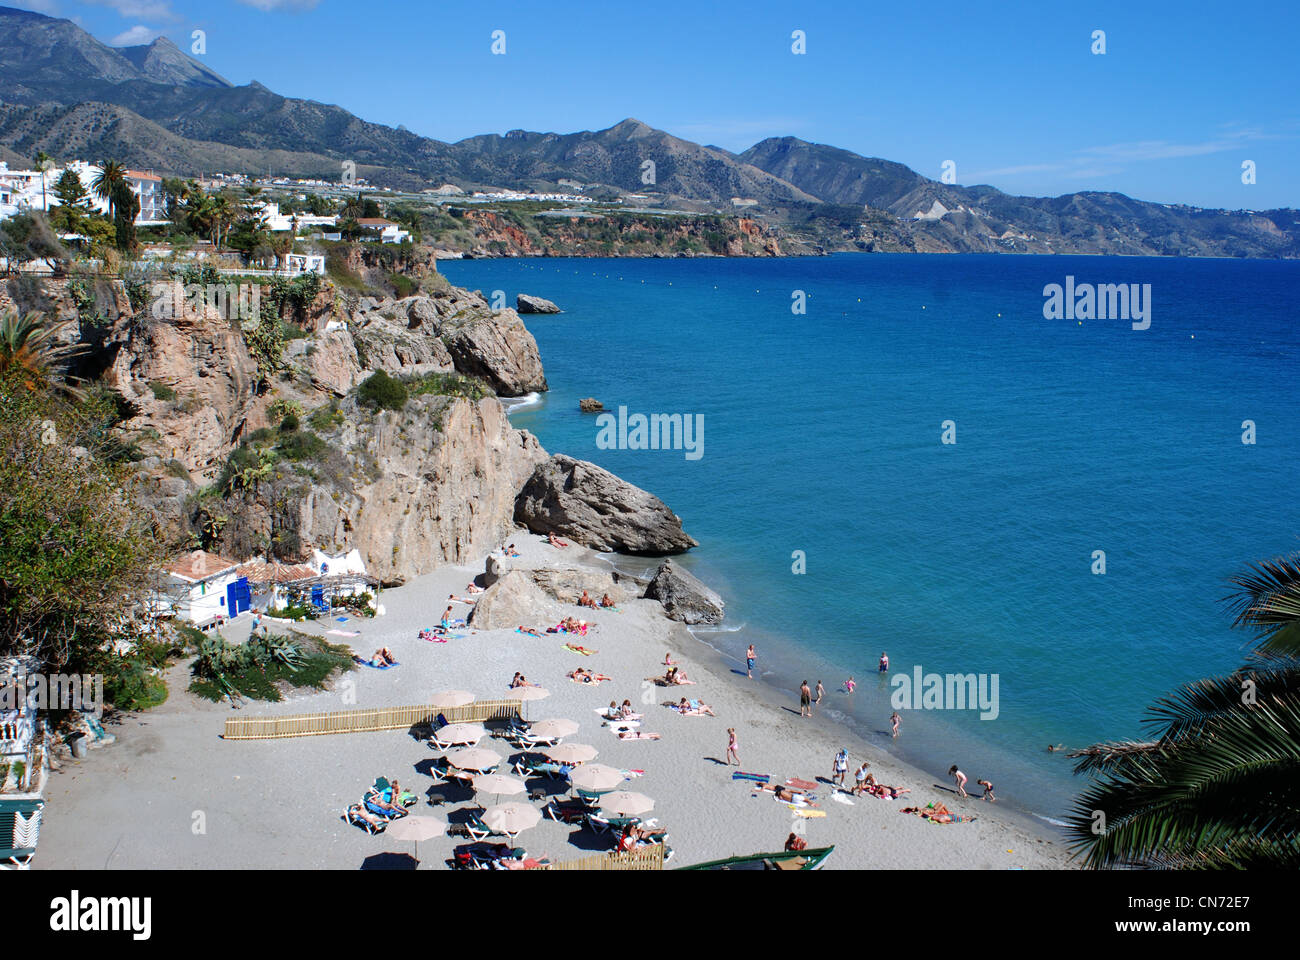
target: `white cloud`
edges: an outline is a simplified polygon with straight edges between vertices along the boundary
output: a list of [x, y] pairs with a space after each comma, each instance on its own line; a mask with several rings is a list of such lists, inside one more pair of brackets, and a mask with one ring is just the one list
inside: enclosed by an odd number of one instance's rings
[[242, 4], [256, 8], [265, 12], [275, 10], [300, 11], [310, 10], [316, 6], [320, 0], [237, 0]]
[[123, 18], [145, 20], [168, 20], [175, 21], [181, 19], [171, 7], [170, 0], [84, 0], [95, 5], [108, 7], [114, 10]]
[[136, 25], [110, 39], [109, 44], [116, 47], [140, 45], [150, 43], [160, 35], [160, 31], [143, 25]]

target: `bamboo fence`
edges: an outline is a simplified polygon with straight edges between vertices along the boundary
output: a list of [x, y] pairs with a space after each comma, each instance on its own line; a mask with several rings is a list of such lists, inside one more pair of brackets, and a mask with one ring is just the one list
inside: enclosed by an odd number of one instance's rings
[[223, 739], [238, 740], [283, 738], [404, 729], [430, 722], [440, 714], [449, 722], [478, 722], [516, 717], [520, 714], [521, 700], [480, 700], [460, 707], [438, 708], [426, 705], [385, 707], [334, 712], [251, 718], [227, 718]]
[[615, 851], [595, 854], [580, 858], [551, 864], [539, 869], [558, 870], [601, 871], [617, 870], [658, 871], [663, 869], [664, 857], [664, 845], [660, 843], [624, 852]]

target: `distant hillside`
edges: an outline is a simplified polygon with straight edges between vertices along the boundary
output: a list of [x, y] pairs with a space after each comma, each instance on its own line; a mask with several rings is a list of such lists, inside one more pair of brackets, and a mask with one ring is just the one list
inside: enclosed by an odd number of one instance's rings
[[68, 21], [0, 6], [0, 157], [27, 164], [38, 149], [60, 158], [111, 156], [164, 173], [186, 175], [217, 170], [337, 179], [347, 159], [372, 183], [409, 190], [450, 182], [467, 189], [493, 187], [556, 190], [563, 179], [598, 197], [644, 192], [663, 204], [710, 216], [733, 211], [732, 198], [752, 200], [744, 213], [788, 232], [795, 250], [1076, 253], [1257, 257], [1300, 257], [1300, 225], [1295, 211], [1229, 212], [1149, 203], [1113, 193], [1086, 192], [1053, 198], [1014, 197], [987, 186], [962, 187], [933, 181], [900, 164], [790, 137], [767, 139], [739, 154], [685, 140], [630, 118], [604, 130], [565, 134], [513, 131], [447, 143], [360, 119], [342, 107], [280, 96], [256, 82], [236, 87], [163, 37], [146, 46], [114, 49]]

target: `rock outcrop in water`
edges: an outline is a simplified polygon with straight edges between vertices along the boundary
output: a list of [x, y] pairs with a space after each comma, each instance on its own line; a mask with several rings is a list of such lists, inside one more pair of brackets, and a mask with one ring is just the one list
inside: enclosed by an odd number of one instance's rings
[[659, 498], [591, 463], [558, 454], [537, 466], [517, 498], [514, 518], [536, 532], [570, 538], [578, 543], [598, 550], [657, 555], [679, 553], [699, 544], [682, 529], [681, 521]]
[[521, 314], [557, 314], [563, 311], [553, 302], [543, 298], [525, 294], [518, 294], [516, 310]]
[[724, 616], [724, 603], [720, 596], [692, 574], [665, 559], [645, 590], [644, 598], [659, 600], [669, 618], [688, 624], [713, 624], [721, 621]]

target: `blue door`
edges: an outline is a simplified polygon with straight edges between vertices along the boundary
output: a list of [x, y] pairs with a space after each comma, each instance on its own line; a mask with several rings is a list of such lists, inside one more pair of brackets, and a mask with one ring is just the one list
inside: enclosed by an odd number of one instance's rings
[[325, 607], [323, 586], [317, 585], [312, 587], [311, 594], [311, 603], [317, 607]]
[[251, 607], [251, 591], [247, 578], [240, 578], [227, 586], [227, 604], [228, 616], [233, 618]]

